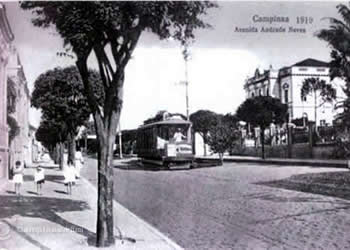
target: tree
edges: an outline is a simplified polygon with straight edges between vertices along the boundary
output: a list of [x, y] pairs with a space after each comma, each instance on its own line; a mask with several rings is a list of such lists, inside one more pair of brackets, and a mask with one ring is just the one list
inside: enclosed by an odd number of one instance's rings
[[331, 50], [330, 54], [331, 58], [330, 65], [330, 76], [331, 80], [337, 78], [342, 79], [345, 83], [343, 90], [346, 96], [345, 100], [338, 104], [336, 107], [343, 109], [342, 113], [336, 117], [336, 121], [340, 130], [337, 135], [339, 142], [336, 151], [339, 152], [341, 151], [346, 152], [343, 156], [348, 157], [349, 155], [350, 141], [348, 136], [343, 136], [347, 134], [350, 127], [350, 41], [350, 8], [344, 4], [340, 4], [336, 6], [341, 19], [333, 18], [334, 17], [327, 18], [330, 23], [329, 27], [321, 30], [316, 34], [318, 38], [327, 42]]
[[[315, 125], [317, 122], [317, 108], [321, 106], [325, 103], [327, 102], [331, 102], [336, 99], [336, 91], [332, 86], [331, 84], [327, 84], [325, 80], [322, 80], [318, 78], [310, 77], [312, 78], [308, 78], [304, 79], [302, 84], [301, 91], [301, 100], [304, 100], [308, 95], [312, 94], [314, 97], [314, 111]], [[317, 99], [320, 99], [324, 102], [318, 105], [317, 103]]]
[[222, 117], [217, 124], [216, 124], [209, 129], [208, 143], [214, 152], [219, 154], [221, 166], [223, 163], [223, 154], [228, 150], [232, 149], [233, 145], [237, 142], [237, 140], [239, 137], [239, 132], [236, 127], [233, 123], [234, 116], [233, 116], [229, 114]]
[[230, 147], [228, 149], [230, 154], [232, 153], [237, 144], [237, 139], [239, 139], [241, 134], [239, 131], [239, 126], [238, 124], [239, 120], [236, 115], [230, 114], [232, 113], [228, 113], [224, 115], [223, 115], [221, 119], [222, 122], [227, 126], [228, 126], [232, 133], [234, 133], [232, 138]]
[[[56, 135], [61, 139], [57, 139], [57, 143], [62, 143], [66, 140], [68, 140], [68, 161], [74, 162], [75, 152], [75, 139], [79, 127], [85, 124], [91, 113], [87, 100], [84, 94], [84, 88], [78, 69], [74, 66], [63, 68], [56, 68], [48, 71], [40, 75], [36, 80], [34, 84], [34, 89], [31, 100], [31, 105], [36, 108], [40, 108], [46, 120], [55, 122], [56, 126], [60, 126], [61, 130]], [[89, 77], [89, 81], [94, 82], [95, 91], [94, 92], [95, 97], [101, 102], [103, 101], [102, 84], [99, 76], [96, 71], [90, 71]], [[60, 165], [62, 166], [62, 161]]]
[[[114, 244], [113, 227], [113, 170], [111, 166], [115, 138], [123, 103], [123, 91], [125, 75], [125, 69], [138, 43], [141, 34], [145, 31], [152, 32], [161, 39], [173, 38], [184, 44], [187, 40], [194, 40], [194, 31], [199, 28], [206, 28], [210, 26], [201, 19], [201, 15], [206, 14], [208, 9], [217, 6], [213, 2], [187, 2], [147, 1], [81, 2], [60, 2], [22, 2], [20, 7], [26, 10], [32, 10], [35, 17], [32, 22], [36, 26], [45, 28], [53, 25], [64, 41], [64, 45], [75, 55], [76, 63], [83, 81], [89, 104], [94, 118], [99, 145], [98, 160], [98, 204], [97, 227], [97, 246], [102, 247]], [[93, 94], [93, 83], [89, 82], [88, 59], [91, 54], [95, 54], [104, 88], [105, 98], [104, 104], [100, 105]]]
[[236, 114], [237, 118], [241, 120], [249, 123], [255, 127], [260, 127], [260, 134], [262, 149], [262, 158], [265, 158], [264, 146], [265, 138], [265, 129], [273, 122], [276, 124], [280, 124], [284, 122], [286, 118], [288, 108], [286, 104], [282, 104], [279, 99], [268, 96], [258, 96], [256, 97], [247, 99], [241, 104], [237, 110]]
[[209, 132], [211, 128], [215, 126], [220, 118], [220, 116], [214, 112], [207, 110], [200, 110], [190, 115], [190, 121], [192, 122], [193, 126], [193, 130], [201, 135], [203, 139], [204, 145], [204, 153], [205, 157], [207, 155], [206, 144], [208, 144], [209, 136]]
[[338, 117], [340, 122], [343, 128], [347, 130], [350, 126], [350, 44], [349, 40], [350, 36], [350, 9], [344, 4], [340, 4], [336, 6], [341, 19], [333, 18], [334, 17], [326, 18], [329, 20], [330, 24], [329, 28], [326, 28], [319, 31], [316, 34], [319, 39], [326, 41], [331, 49], [330, 56], [331, 56], [330, 67], [330, 76], [331, 80], [337, 78], [342, 79], [345, 83], [343, 90], [347, 98], [337, 107], [343, 108], [343, 113]]
[[63, 126], [65, 125], [52, 119], [48, 119], [43, 115], [39, 126], [35, 134], [36, 140], [41, 142], [44, 147], [49, 151], [55, 162], [59, 164], [61, 170], [63, 166], [63, 160], [64, 148], [63, 143], [65, 139], [66, 135], [64, 134], [66, 130]]

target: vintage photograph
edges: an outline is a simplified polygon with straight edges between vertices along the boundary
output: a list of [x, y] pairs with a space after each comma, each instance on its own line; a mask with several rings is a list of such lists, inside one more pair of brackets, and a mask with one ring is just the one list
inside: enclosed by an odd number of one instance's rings
[[350, 249], [350, 50], [350, 2], [321, 1], [4, 1], [0, 3], [0, 250], [122, 249], [133, 250], [204, 249], [261, 250], [297, 249], [306, 250], [335, 250]]

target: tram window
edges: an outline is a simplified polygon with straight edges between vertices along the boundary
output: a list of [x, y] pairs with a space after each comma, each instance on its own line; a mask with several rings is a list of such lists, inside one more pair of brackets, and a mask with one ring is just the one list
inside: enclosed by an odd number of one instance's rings
[[162, 126], [160, 127], [160, 131], [158, 135], [158, 136], [164, 140], [169, 140], [168, 126]]

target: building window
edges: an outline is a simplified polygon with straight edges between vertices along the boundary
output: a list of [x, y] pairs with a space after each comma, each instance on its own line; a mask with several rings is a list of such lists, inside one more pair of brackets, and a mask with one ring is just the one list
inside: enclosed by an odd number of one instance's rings
[[288, 103], [288, 89], [285, 89], [284, 92], [284, 99], [285, 103]]
[[324, 72], [326, 70], [322, 68], [318, 68], [317, 71], [320, 72]]
[[320, 126], [326, 126], [326, 120], [320, 120]]
[[305, 96], [304, 95], [302, 99], [304, 102], [307, 101], [307, 97]]
[[307, 68], [299, 68], [299, 71], [307, 71]]

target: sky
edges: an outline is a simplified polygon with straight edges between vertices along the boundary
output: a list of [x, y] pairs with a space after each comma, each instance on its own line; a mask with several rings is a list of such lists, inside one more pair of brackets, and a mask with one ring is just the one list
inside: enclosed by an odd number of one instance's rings
[[[339, 17], [336, 8], [338, 2], [294, 2], [290, 1], [276, 2], [236, 2], [218, 1], [219, 8], [209, 10], [208, 15], [203, 18], [212, 25], [211, 29], [199, 30], [195, 31], [196, 39], [190, 48], [191, 58], [188, 64], [189, 96], [190, 114], [201, 109], [205, 109], [224, 114], [229, 113], [234, 113], [237, 108], [245, 99], [245, 93], [243, 87], [246, 78], [253, 75], [256, 69], [267, 69], [271, 66], [276, 69], [294, 64], [307, 58], [329, 61], [330, 48], [322, 41], [315, 37], [315, 31], [328, 27], [329, 23], [324, 17]], [[185, 86], [177, 83], [185, 80], [185, 64], [181, 53], [182, 49], [178, 43], [171, 40], [161, 41], [151, 33], [143, 33], [136, 49], [126, 69], [124, 97], [124, 103], [121, 118], [121, 129], [128, 129], [137, 128], [145, 120], [154, 115], [161, 110], [186, 114]], [[20, 9], [17, 2], [6, 2], [6, 10], [10, 25], [15, 37], [14, 43], [19, 53], [20, 57], [30, 90], [33, 91], [33, 84], [38, 76], [48, 70], [59, 66], [64, 67], [76, 63], [73, 59], [57, 56], [57, 52], [63, 51], [63, 45], [62, 40], [53, 29], [42, 29], [35, 27], [31, 24], [32, 13]], [[30, 121], [34, 126], [38, 126], [40, 119], [40, 112], [30, 110]], [[277, 17], [288, 18], [288, 22], [258, 22], [263, 17]], [[267, 28], [284, 28], [286, 32], [261, 32], [262, 27]], [[297, 24], [297, 18], [310, 21], [308, 24]], [[247, 30], [256, 28], [259, 32], [238, 32], [243, 29]], [[305, 32], [288, 32], [291, 27]], [[91, 57], [89, 63], [93, 68], [97, 65]]]

